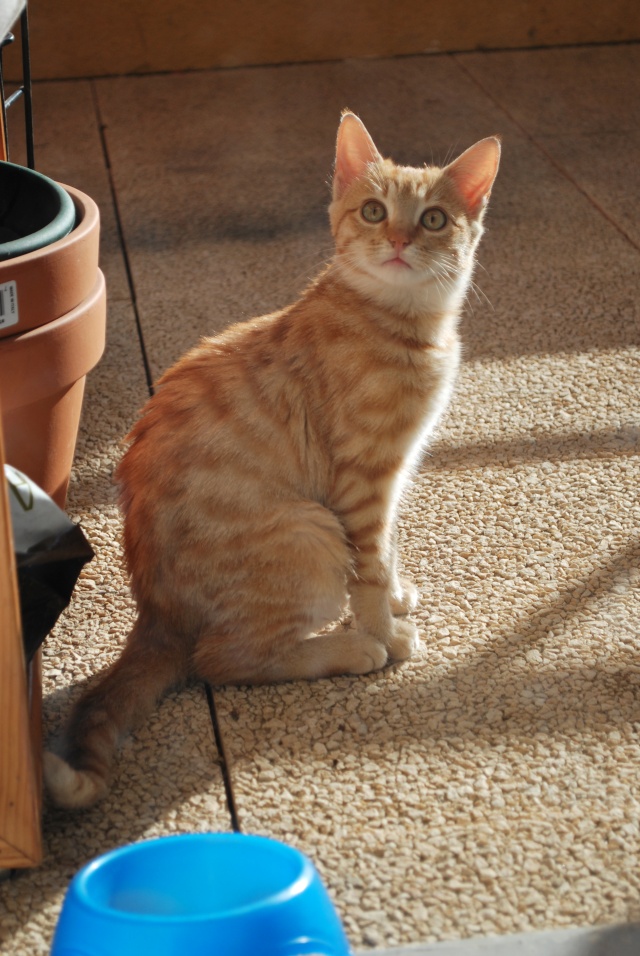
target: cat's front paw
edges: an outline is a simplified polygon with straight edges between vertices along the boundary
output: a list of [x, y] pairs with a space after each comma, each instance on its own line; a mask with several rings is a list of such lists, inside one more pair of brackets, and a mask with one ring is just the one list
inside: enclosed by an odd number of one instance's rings
[[393, 623], [392, 635], [387, 643], [387, 650], [390, 662], [397, 662], [405, 660], [412, 656], [419, 645], [419, 635], [418, 630], [415, 625], [408, 621], [404, 620], [395, 620]]
[[400, 578], [390, 597], [390, 606], [392, 614], [397, 615], [404, 615], [410, 613], [417, 605], [419, 598], [419, 594], [418, 590], [412, 582], [404, 578]]
[[349, 660], [345, 662], [346, 666], [346, 672], [352, 674], [364, 674], [381, 669], [386, 665], [388, 658], [387, 648], [385, 644], [366, 634], [356, 633], [351, 634], [349, 640]]

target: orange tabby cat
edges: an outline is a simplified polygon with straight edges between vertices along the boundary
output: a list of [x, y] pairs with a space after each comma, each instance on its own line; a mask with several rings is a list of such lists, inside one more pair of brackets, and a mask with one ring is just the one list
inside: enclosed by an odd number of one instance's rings
[[[330, 217], [336, 248], [332, 262], [295, 304], [279, 312], [236, 325], [198, 345], [165, 374], [129, 437], [130, 445], [117, 471], [125, 520], [125, 552], [139, 615], [120, 658], [78, 702], [68, 726], [66, 760], [48, 753], [44, 765], [50, 794], [60, 806], [86, 806], [104, 794], [118, 739], [141, 720], [167, 688], [192, 676], [215, 684], [264, 682], [366, 673], [411, 656], [419, 640], [415, 625], [393, 615], [406, 615], [417, 603], [415, 587], [397, 577], [393, 530], [399, 498], [435, 424], [447, 405], [459, 364], [458, 316], [470, 282], [485, 209], [498, 167], [500, 148], [497, 138], [483, 139], [446, 167], [402, 168], [381, 157], [360, 119], [346, 111], [339, 127]], [[312, 635], [339, 617], [348, 599], [357, 628]]]

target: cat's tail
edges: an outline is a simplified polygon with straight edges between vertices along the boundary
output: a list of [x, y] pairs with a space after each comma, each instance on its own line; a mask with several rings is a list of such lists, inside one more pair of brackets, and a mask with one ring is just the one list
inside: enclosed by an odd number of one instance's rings
[[148, 716], [163, 693], [175, 684], [183, 682], [187, 675], [187, 662], [183, 647], [176, 648], [175, 639], [166, 639], [155, 628], [151, 634], [139, 618], [120, 657], [93, 686], [84, 693], [73, 709], [66, 728], [64, 757], [45, 751], [43, 765], [45, 784], [53, 802], [60, 807], [71, 809], [87, 807], [102, 798], [108, 790], [110, 773], [119, 741]]

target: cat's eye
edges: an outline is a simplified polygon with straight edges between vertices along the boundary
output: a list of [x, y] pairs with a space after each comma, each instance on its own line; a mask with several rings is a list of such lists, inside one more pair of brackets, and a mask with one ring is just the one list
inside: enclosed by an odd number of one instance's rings
[[364, 203], [361, 210], [362, 217], [369, 223], [377, 223], [381, 222], [386, 218], [387, 214], [385, 206], [381, 203], [375, 200], [371, 200]]
[[422, 225], [429, 231], [440, 231], [447, 223], [447, 216], [442, 210], [436, 207], [425, 210], [421, 218]]

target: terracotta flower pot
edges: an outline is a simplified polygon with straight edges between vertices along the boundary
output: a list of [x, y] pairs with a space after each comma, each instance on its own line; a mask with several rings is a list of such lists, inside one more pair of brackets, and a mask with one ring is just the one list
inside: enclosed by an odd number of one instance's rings
[[98, 265], [100, 220], [98, 207], [92, 199], [78, 190], [64, 186], [75, 207], [76, 227], [66, 236], [49, 245], [26, 254], [0, 262], [0, 338], [12, 336], [56, 319], [72, 310], [90, 294], [95, 282]]
[[106, 317], [106, 294], [104, 278], [98, 267], [100, 217], [95, 201], [78, 190], [65, 186], [75, 208], [75, 226], [69, 234], [35, 251], [0, 262], [0, 401], [7, 462], [27, 474], [60, 505], [64, 506], [80, 419], [86, 374], [97, 364], [104, 350]]
[[69, 312], [52, 321], [21, 334], [3, 339], [0, 343], [0, 406], [2, 413], [7, 462], [26, 474], [48, 493], [60, 507], [64, 507], [80, 419], [86, 374], [97, 364], [104, 350], [106, 321], [106, 290], [103, 274], [98, 270], [93, 274], [94, 286], [89, 296]]

